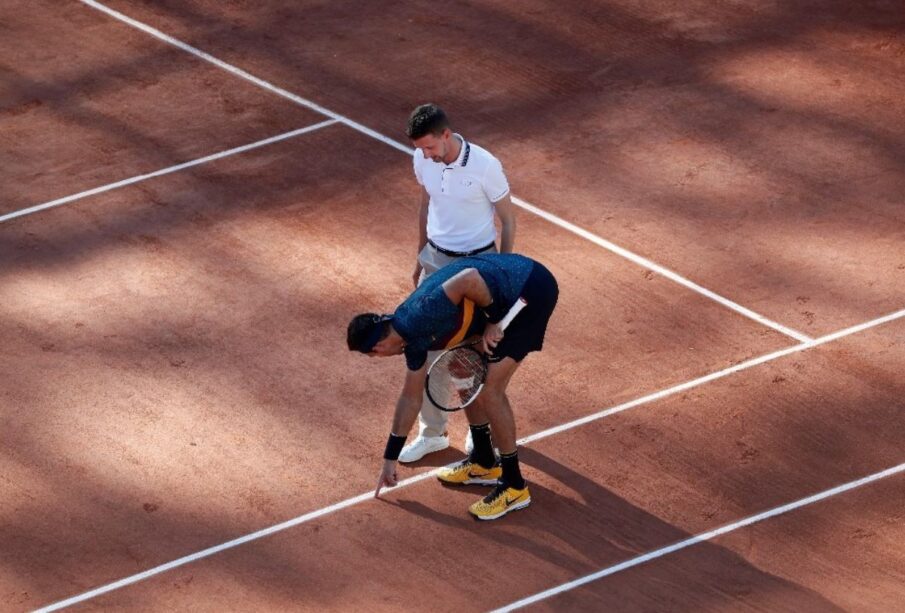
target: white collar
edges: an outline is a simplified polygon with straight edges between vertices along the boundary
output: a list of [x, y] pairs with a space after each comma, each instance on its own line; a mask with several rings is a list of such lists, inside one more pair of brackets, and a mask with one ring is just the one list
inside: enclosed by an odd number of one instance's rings
[[459, 139], [461, 145], [459, 154], [456, 159], [446, 167], [453, 167], [458, 166], [463, 167], [467, 165], [470, 152], [470, 145], [459, 133], [454, 133], [453, 136]]

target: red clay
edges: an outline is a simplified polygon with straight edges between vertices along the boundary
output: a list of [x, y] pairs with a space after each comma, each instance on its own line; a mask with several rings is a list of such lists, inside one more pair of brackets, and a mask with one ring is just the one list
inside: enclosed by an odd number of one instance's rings
[[[108, 609], [152, 603], [154, 608], [216, 610], [234, 602], [258, 602], [271, 609], [417, 609], [429, 594], [432, 611], [486, 610], [717, 527], [883, 469], [901, 461], [902, 426], [893, 400], [903, 394], [902, 380], [886, 376], [889, 362], [905, 358], [901, 347], [887, 352], [870, 335], [783, 359], [716, 382], [690, 397], [674, 397], [540, 441], [521, 451], [535, 506], [493, 525], [473, 522], [463, 508], [484, 489], [446, 489], [431, 480], [391, 495], [386, 503], [370, 502], [244, 548], [188, 567], [97, 601]], [[791, 515], [609, 578], [549, 603], [550, 610], [717, 610], [729, 608], [824, 610], [884, 610], [905, 596], [901, 577], [902, 477], [828, 500]], [[874, 374], [867, 380], [859, 370], [870, 367]], [[889, 333], [905, 332], [902, 323]]]
[[775, 320], [815, 336], [896, 310], [905, 302], [905, 257], [901, 245], [905, 183], [905, 82], [905, 14], [891, 2], [855, 6], [843, 0], [775, 4], [702, 1], [654, 4], [629, 0], [570, 3], [535, 0], [459, 5], [432, 3], [270, 3], [245, 6], [210, 1], [149, 3], [115, 0], [113, 5], [296, 92], [401, 140], [402, 120], [414, 105], [425, 100], [442, 101], [461, 131], [501, 156], [516, 194], [677, 271]]
[[174, 48], [165, 45], [80, 4], [41, 0], [19, 3], [5, 15], [0, 42], [0, 73], [7, 89], [0, 110], [4, 128], [0, 134], [0, 147], [4, 149], [3, 184], [0, 193], [0, 215], [221, 151], [321, 121], [324, 117], [294, 105], [289, 105], [262, 90]]
[[[2, 609], [35, 608], [372, 489], [403, 366], [398, 360], [366, 360], [343, 349], [344, 323], [359, 309], [390, 309], [407, 294], [415, 243], [416, 188], [406, 156], [339, 124], [296, 139], [0, 225], [0, 373], [4, 405], [0, 459], [0, 549], [10, 553], [0, 574]], [[114, 7], [396, 138], [410, 106], [431, 98], [446, 105], [463, 133], [501, 154], [516, 193], [785, 324], [816, 336], [901, 307], [905, 301], [905, 260], [901, 260], [901, 90], [900, 16], [829, 3], [815, 26], [809, 10], [701, 3], [672, 9], [609, 3], [583, 8], [533, 2], [487, 5], [258, 4], [113, 2]], [[145, 610], [390, 609], [487, 610], [694, 534], [901, 462], [901, 322], [792, 356], [532, 444], [522, 454], [534, 506], [490, 525], [474, 523], [464, 509], [482, 490], [454, 491], [426, 482], [106, 595], [86, 608]], [[314, 123], [323, 119], [81, 5], [40, 2], [20, 5], [3, 25], [0, 48], [13, 95], [4, 107], [3, 213]], [[547, 264], [560, 280], [561, 298], [544, 352], [528, 358], [511, 386], [521, 436], [530, 434], [789, 345], [788, 338], [526, 213], [521, 213], [517, 248]], [[569, 610], [887, 609], [901, 598], [901, 477], [609, 578], [540, 606]], [[407, 476], [458, 457], [452, 449], [401, 473]], [[452, 420], [454, 443], [462, 441], [464, 419]]]
[[[46, 516], [26, 506], [15, 523], [18, 532], [73, 540], [47, 579], [57, 587], [63, 567], [91, 575], [89, 585], [117, 577], [368, 490], [373, 485], [376, 456], [402, 376], [402, 363], [369, 360], [347, 353], [342, 342], [343, 322], [358, 309], [390, 308], [407, 293], [406, 279], [392, 272], [403, 268], [412, 250], [371, 231], [374, 202], [386, 202], [380, 210], [387, 227], [403, 227], [415, 208], [391, 189], [406, 179], [406, 166], [374, 174], [387, 153], [351, 130], [335, 126], [295, 141], [212, 165], [202, 176], [175, 175], [52, 212], [55, 221], [35, 215], [4, 228], [4, 259], [10, 261], [3, 333], [16, 360], [3, 365], [14, 379], [7, 394], [20, 413], [7, 427], [9, 454], [31, 467], [40, 448], [51, 460], [33, 475], [67, 501], [66, 512], [55, 506]], [[677, 296], [675, 286], [661, 279], [646, 281], [638, 268], [561, 231], [554, 234], [542, 222], [525, 217], [520, 231], [535, 257], [553, 263], [564, 295], [547, 350], [526, 363], [511, 396], [526, 434], [787, 344], [784, 338], [691, 293]], [[120, 541], [134, 544], [126, 565], [108, 547]], [[606, 352], [594, 347], [587, 330], [607, 331]], [[33, 581], [47, 560], [41, 552], [26, 566]], [[67, 471], [89, 462], [75, 485]], [[581, 380], [566, 399], [555, 388]], [[461, 440], [465, 421], [455, 419], [456, 439]], [[47, 370], [56, 373], [50, 387], [41, 376]], [[452, 450], [432, 463], [455, 459]], [[105, 491], [105, 500], [94, 500], [93, 491]], [[279, 189], [281, 176], [296, 177]], [[76, 583], [55, 596], [79, 590]], [[85, 569], [85, 556], [98, 568]], [[354, 159], [342, 153], [361, 150]]]

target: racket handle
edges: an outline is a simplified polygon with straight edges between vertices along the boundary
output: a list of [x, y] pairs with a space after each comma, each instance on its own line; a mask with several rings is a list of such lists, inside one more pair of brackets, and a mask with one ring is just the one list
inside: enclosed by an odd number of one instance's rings
[[505, 330], [512, 321], [525, 306], [527, 306], [527, 302], [521, 296], [513, 305], [503, 319], [499, 323], [502, 330]]

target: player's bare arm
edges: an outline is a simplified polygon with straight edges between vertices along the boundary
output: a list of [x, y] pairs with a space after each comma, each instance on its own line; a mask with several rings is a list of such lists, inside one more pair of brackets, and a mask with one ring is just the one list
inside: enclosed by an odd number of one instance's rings
[[[401, 393], [397, 401], [391, 429], [392, 434], [401, 437], [407, 436], [421, 408], [422, 396], [427, 365], [416, 371], [407, 370]], [[396, 472], [397, 460], [385, 459], [379, 476], [375, 496], [379, 496], [380, 490], [384, 487], [392, 487], [398, 483]]]
[[458, 305], [466, 298], [473, 302], [477, 307], [485, 307], [491, 304], [492, 298], [490, 291], [477, 269], [469, 268], [463, 270], [443, 283], [443, 288], [447, 296], [454, 304]]
[[508, 194], [493, 204], [501, 223], [500, 245], [499, 249], [500, 253], [511, 253], [513, 249], [515, 238], [517, 224], [516, 220], [515, 207], [511, 201], [510, 195]]
[[499, 343], [503, 339], [504, 335], [503, 329], [499, 323], [490, 323], [488, 322], [484, 330], [482, 341], [482, 348], [484, 352], [489, 355], [493, 355], [493, 350]]
[[[422, 185], [420, 196], [419, 213], [419, 238], [417, 254], [423, 249], [427, 242], [427, 221], [430, 196], [426, 190]], [[418, 285], [422, 270], [422, 266], [419, 259], [416, 257], [416, 265], [413, 274], [413, 283], [416, 288]]]
[[[477, 269], [470, 268], [462, 271], [448, 280], [443, 285], [444, 291], [454, 304], [460, 304], [465, 297], [479, 306], [486, 307], [493, 301], [489, 289]], [[498, 324], [488, 323], [484, 330], [482, 348], [485, 353], [492, 355], [493, 350], [503, 337], [503, 330]]]
[[391, 431], [396, 434], [407, 435], [413, 425], [421, 406], [423, 398], [423, 393], [427, 364], [417, 371], [407, 370], [402, 390], [398, 399], [393, 419]]

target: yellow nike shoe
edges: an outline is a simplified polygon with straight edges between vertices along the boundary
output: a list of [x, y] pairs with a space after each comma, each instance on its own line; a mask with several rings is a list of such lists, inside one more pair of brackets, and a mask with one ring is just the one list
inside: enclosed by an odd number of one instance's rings
[[467, 457], [466, 459], [454, 465], [441, 468], [437, 471], [437, 477], [442, 483], [453, 485], [496, 485], [502, 474], [502, 468], [498, 465], [491, 468], [485, 468], [476, 463], [470, 461]]
[[530, 495], [527, 485], [522, 489], [518, 489], [501, 484], [489, 495], [470, 506], [468, 511], [478, 520], [494, 520], [510, 512], [527, 507], [531, 501]]

